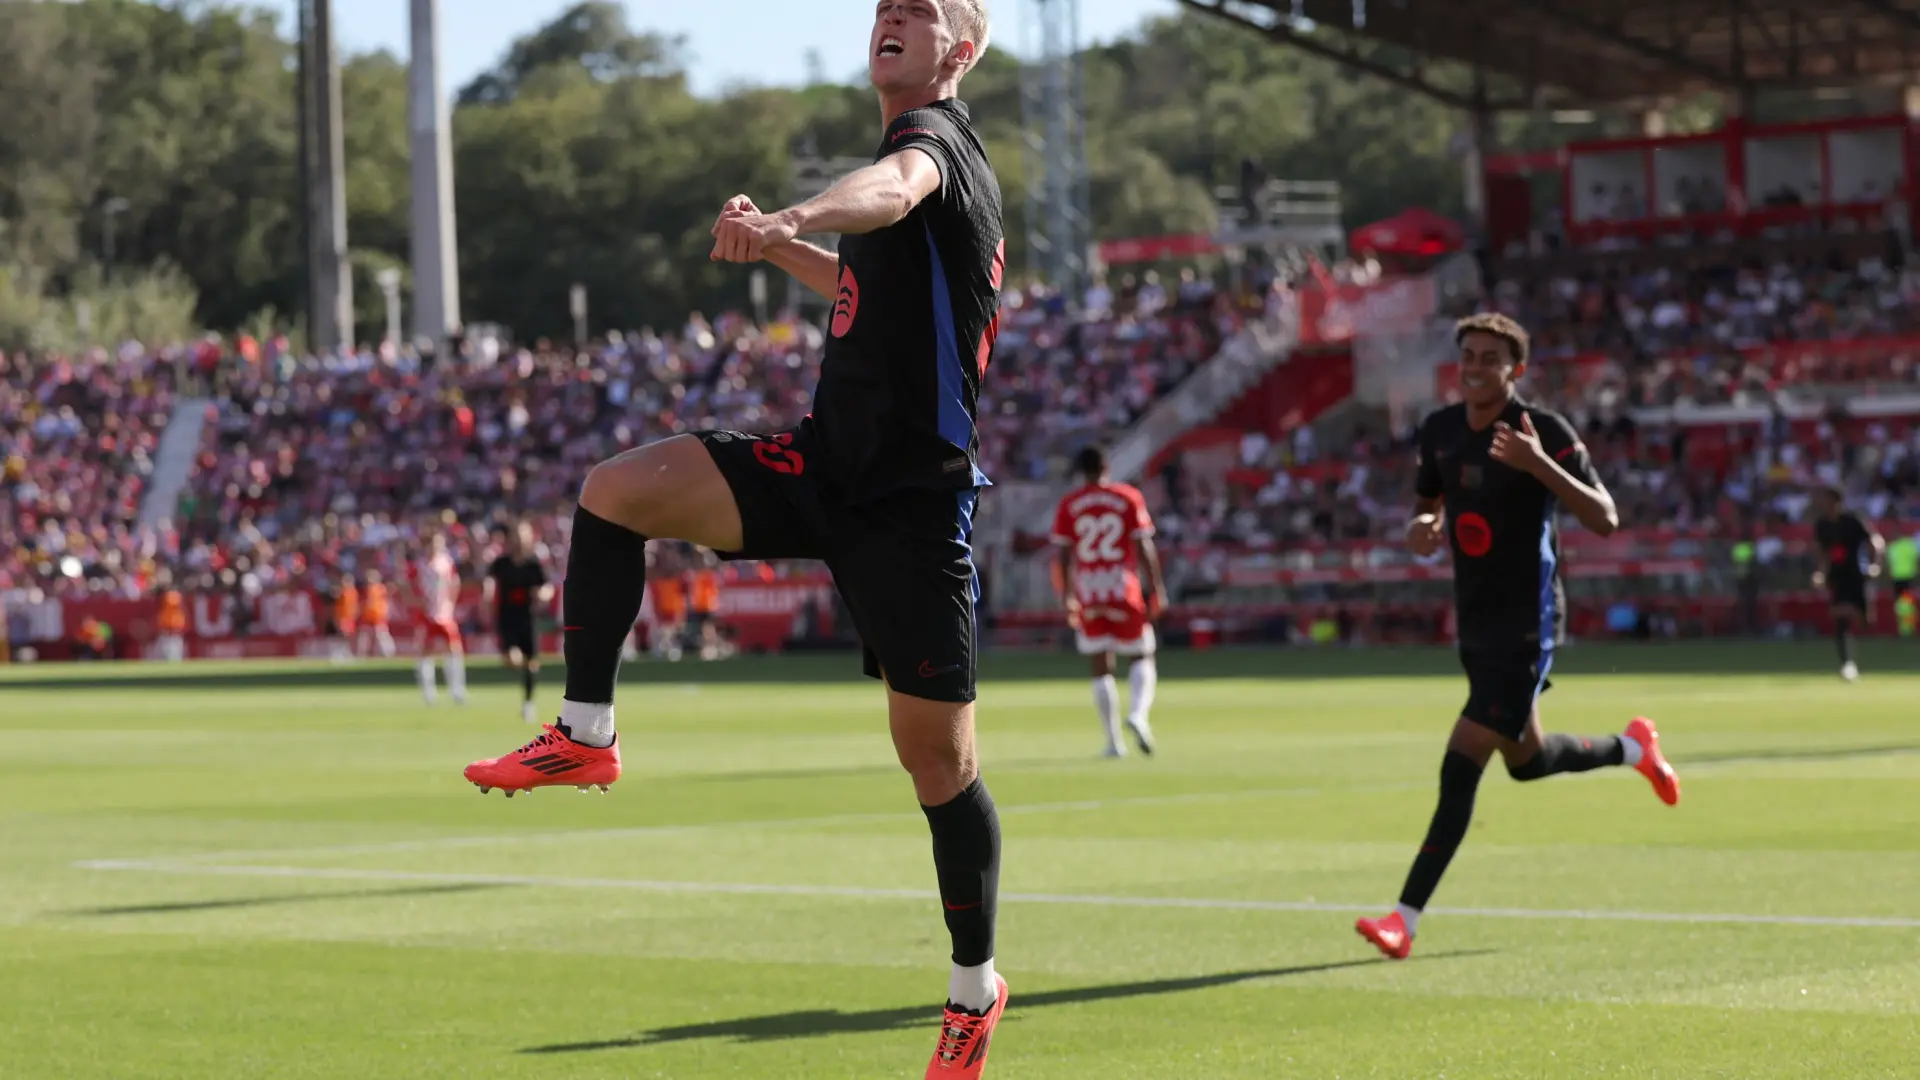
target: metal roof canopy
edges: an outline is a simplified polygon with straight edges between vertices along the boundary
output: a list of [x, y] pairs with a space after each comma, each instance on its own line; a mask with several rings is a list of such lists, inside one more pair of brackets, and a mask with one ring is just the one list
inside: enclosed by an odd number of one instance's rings
[[[1182, 5], [1257, 31], [1277, 43], [1335, 60], [1463, 109], [1513, 110], [1552, 105], [1618, 104], [1709, 91], [1749, 94], [1760, 89], [1907, 80], [1920, 66], [1920, 0], [1833, 0], [1815, 5], [1804, 0], [1363, 0], [1249, 0], [1179, 0]], [[1476, 70], [1473, 85], [1432, 79], [1421, 58], [1460, 62]], [[1413, 55], [1398, 60], [1356, 47], [1356, 38], [1397, 46]], [[1302, 15], [1316, 27], [1305, 33], [1295, 27], [1292, 15]], [[1363, 26], [1355, 27], [1356, 10], [1364, 10]]]

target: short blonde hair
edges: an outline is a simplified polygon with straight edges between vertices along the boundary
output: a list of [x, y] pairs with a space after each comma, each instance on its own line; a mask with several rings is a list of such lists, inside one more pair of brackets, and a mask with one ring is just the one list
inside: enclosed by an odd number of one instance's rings
[[1489, 312], [1474, 315], [1461, 319], [1456, 323], [1456, 344], [1462, 343], [1466, 335], [1475, 332], [1486, 333], [1505, 341], [1516, 365], [1528, 363], [1530, 349], [1530, 337], [1526, 330], [1515, 320], [1501, 313]]
[[977, 63], [988, 47], [991, 27], [985, 0], [942, 0], [947, 18], [958, 39], [972, 42], [975, 46], [975, 56], [971, 66]]

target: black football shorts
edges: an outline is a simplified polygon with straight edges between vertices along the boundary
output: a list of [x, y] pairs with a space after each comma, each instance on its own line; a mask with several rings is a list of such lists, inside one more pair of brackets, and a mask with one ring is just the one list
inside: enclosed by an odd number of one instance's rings
[[810, 423], [769, 435], [710, 430], [696, 433], [729, 484], [742, 518], [744, 543], [740, 551], [722, 554], [729, 559], [817, 559], [826, 562], [863, 644], [863, 671], [904, 695], [942, 702], [971, 702], [975, 699], [978, 580], [971, 557], [970, 536], [976, 490], [903, 490], [857, 505], [843, 500], [824, 472]]
[[1517, 740], [1524, 734], [1539, 696], [1551, 687], [1549, 675], [1553, 659], [1553, 649], [1521, 651], [1462, 650], [1461, 659], [1470, 684], [1469, 698], [1461, 713], [1463, 717], [1508, 739]]
[[1851, 607], [1864, 612], [1870, 609], [1868, 585], [1864, 576], [1849, 575], [1842, 577], [1829, 577], [1830, 603], [1836, 607]]
[[519, 610], [506, 609], [497, 612], [498, 651], [504, 656], [516, 648], [526, 658], [538, 658], [538, 646], [532, 609]]

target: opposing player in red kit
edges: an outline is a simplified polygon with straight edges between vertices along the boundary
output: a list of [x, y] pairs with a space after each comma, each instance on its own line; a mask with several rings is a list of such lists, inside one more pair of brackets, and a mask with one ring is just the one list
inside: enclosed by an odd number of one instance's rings
[[[687, 540], [732, 558], [824, 560], [864, 645], [864, 673], [884, 681], [891, 740], [928, 822], [939, 903], [950, 937], [952, 970], [928, 1080], [974, 1080], [982, 1074], [1008, 991], [994, 964], [1001, 835], [996, 807], [980, 775], [974, 725], [978, 583], [971, 545], [973, 509], [983, 486], [975, 408], [995, 340], [1005, 260], [1001, 188], [958, 87], [988, 46], [988, 23], [982, 0], [879, 0], [868, 45], [869, 71], [883, 121], [872, 164], [851, 172], [820, 197], [768, 214], [740, 195], [719, 209], [710, 259], [732, 263], [771, 262], [834, 305], [811, 415], [793, 429], [770, 433], [706, 431], [681, 435], [623, 453], [589, 472], [575, 514], [562, 598], [566, 684], [559, 720], [546, 734], [510, 754], [469, 765], [465, 776], [477, 786], [513, 791], [615, 782], [621, 770], [613, 701], [623, 643], [643, 606], [648, 538]], [[800, 236], [839, 233], [838, 253], [810, 245]]]
[[460, 585], [459, 575], [444, 534], [435, 532], [430, 538], [427, 557], [414, 568], [415, 581], [422, 611], [421, 648], [417, 671], [418, 683], [424, 699], [429, 705], [437, 701], [434, 657], [437, 650], [443, 656], [450, 695], [456, 704], [465, 704], [467, 699], [463, 641], [457, 618], [456, 606]]
[[1121, 736], [1115, 668], [1117, 655], [1130, 657], [1130, 697], [1124, 723], [1146, 755], [1155, 751], [1149, 716], [1157, 682], [1155, 621], [1166, 608], [1166, 592], [1158, 555], [1153, 540], [1154, 528], [1142, 494], [1132, 486], [1111, 481], [1105, 451], [1088, 446], [1076, 458], [1076, 470], [1085, 483], [1064, 497], [1056, 510], [1051, 538], [1058, 552], [1053, 581], [1076, 633], [1078, 652], [1091, 660], [1094, 702], [1107, 738], [1106, 756], [1123, 757], [1127, 751]]

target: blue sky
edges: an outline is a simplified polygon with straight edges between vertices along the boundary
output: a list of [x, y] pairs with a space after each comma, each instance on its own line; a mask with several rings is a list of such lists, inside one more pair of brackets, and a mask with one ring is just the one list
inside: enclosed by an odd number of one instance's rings
[[[870, 0], [625, 0], [631, 26], [688, 36], [695, 89], [707, 94], [733, 83], [795, 84], [806, 80], [808, 50], [818, 50], [828, 77], [842, 79], [864, 70], [866, 41], [874, 7]], [[495, 61], [512, 40], [569, 7], [571, 0], [441, 0], [443, 55], [449, 92]], [[383, 48], [405, 56], [408, 36], [408, 0], [334, 0], [336, 32], [342, 48], [354, 51]], [[1176, 0], [1081, 0], [1082, 33], [1090, 41], [1105, 41], [1128, 31], [1150, 16], [1175, 12]], [[1021, 0], [993, 1], [996, 44], [1021, 53]], [[290, 14], [295, 0], [254, 0]]]

